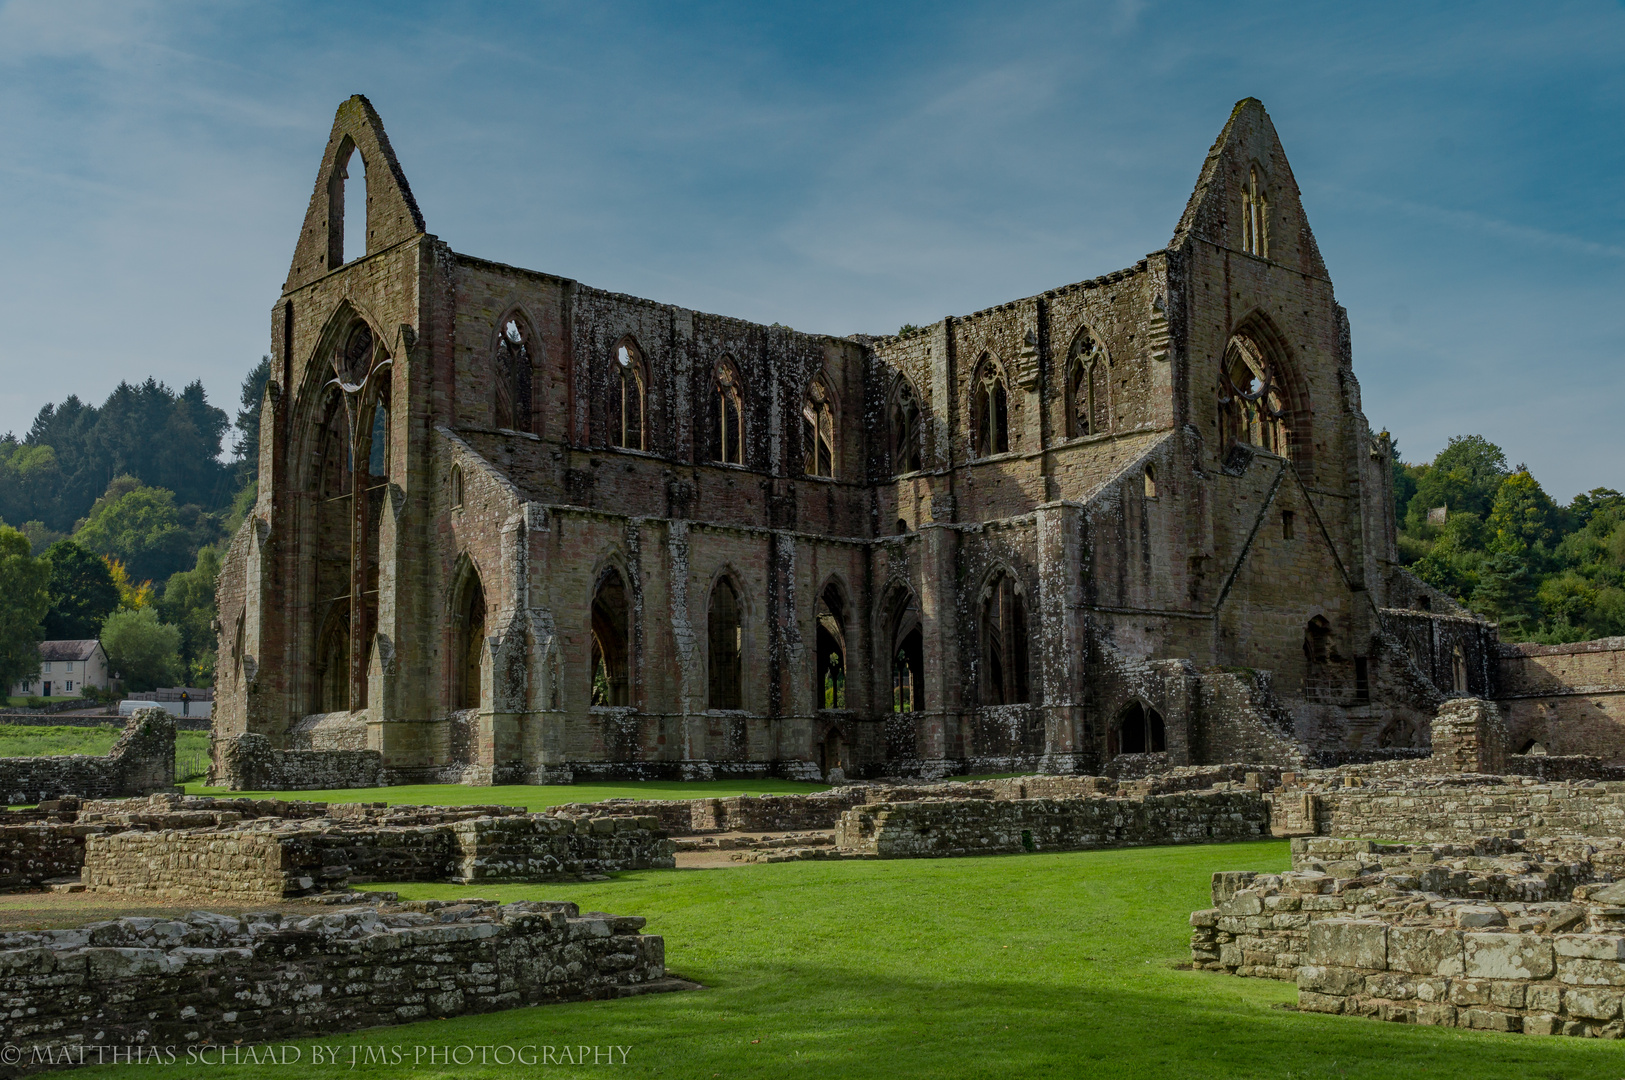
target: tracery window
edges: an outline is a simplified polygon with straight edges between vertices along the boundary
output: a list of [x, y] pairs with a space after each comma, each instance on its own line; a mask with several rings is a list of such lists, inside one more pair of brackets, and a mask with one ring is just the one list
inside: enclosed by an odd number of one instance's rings
[[890, 427], [893, 476], [918, 471], [922, 468], [922, 434], [921, 412], [912, 387], [906, 379], [900, 378], [894, 390], [890, 411]]
[[517, 317], [511, 316], [502, 322], [495, 360], [495, 427], [532, 433], [531, 410], [533, 361], [528, 331]]
[[635, 342], [628, 337], [617, 346], [611, 360], [608, 381], [606, 407], [609, 445], [638, 450], [648, 450], [646, 409], [648, 376], [646, 364]]
[[1242, 246], [1244, 252], [1267, 259], [1269, 253], [1269, 199], [1260, 182], [1259, 169], [1255, 166], [1250, 169], [1247, 184], [1243, 191]]
[[1116, 753], [1129, 754], [1160, 753], [1166, 750], [1165, 724], [1162, 717], [1158, 711], [1136, 700], [1124, 708], [1118, 717], [1112, 733], [1115, 737], [1116, 746], [1107, 748], [1113, 757]]
[[1218, 392], [1221, 448], [1237, 442], [1253, 445], [1288, 458], [1293, 457], [1289, 426], [1290, 414], [1285, 390], [1274, 367], [1251, 339], [1239, 335], [1232, 338], [1225, 352], [1220, 374]]
[[804, 471], [806, 475], [833, 478], [835, 474], [835, 452], [836, 440], [835, 419], [829, 389], [823, 375], [819, 373], [809, 383], [803, 405], [803, 439]]
[[744, 446], [742, 382], [737, 369], [731, 358], [724, 356], [717, 366], [713, 390], [713, 419], [710, 455], [713, 460], [729, 464], [744, 464]]
[[1028, 699], [1027, 628], [1023, 599], [1012, 577], [1006, 573], [1001, 575], [985, 590], [982, 623], [983, 653], [982, 704], [991, 706], [1027, 703]]
[[1110, 429], [1109, 365], [1103, 350], [1085, 328], [1079, 331], [1069, 352], [1067, 368], [1067, 435], [1071, 438], [1104, 433]]
[[1009, 451], [1008, 414], [1008, 396], [1005, 381], [997, 363], [985, 355], [974, 373], [972, 384], [972, 412], [974, 453], [978, 458]]

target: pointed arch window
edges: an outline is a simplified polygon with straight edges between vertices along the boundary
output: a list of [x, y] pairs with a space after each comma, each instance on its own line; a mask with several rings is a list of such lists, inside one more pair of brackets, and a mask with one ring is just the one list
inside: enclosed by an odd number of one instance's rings
[[1067, 435], [1072, 438], [1104, 433], [1110, 429], [1109, 364], [1102, 348], [1086, 328], [1079, 331], [1070, 349], [1067, 367]]
[[1218, 393], [1221, 447], [1227, 448], [1233, 443], [1245, 443], [1288, 458], [1293, 458], [1293, 441], [1290, 429], [1290, 411], [1286, 393], [1274, 365], [1267, 360], [1257, 343], [1247, 336], [1237, 335], [1227, 345], [1220, 372]]
[[328, 204], [328, 268], [333, 269], [364, 256], [368, 250], [369, 224], [366, 161], [351, 138], [345, 137], [334, 159], [334, 167], [329, 179]]
[[595, 590], [591, 606], [591, 705], [624, 706], [630, 701], [630, 608], [624, 579], [616, 568], [611, 567], [603, 573]]
[[1116, 745], [1107, 747], [1112, 757], [1119, 753], [1128, 754], [1160, 753], [1166, 751], [1165, 725], [1161, 714], [1154, 708], [1149, 707], [1137, 700], [1125, 707], [1119, 714], [1111, 732]]
[[453, 673], [452, 700], [455, 709], [478, 709], [481, 704], [481, 670], [485, 640], [486, 606], [482, 584], [477, 571], [470, 565], [462, 586], [453, 619]]
[[983, 661], [983, 705], [1023, 704], [1028, 701], [1027, 641], [1026, 615], [1022, 596], [1009, 573], [1002, 573], [984, 591], [982, 619]]
[[809, 382], [803, 404], [803, 436], [804, 474], [811, 476], [835, 478], [836, 444], [836, 421], [832, 405], [832, 396], [824, 376], [820, 373]]
[[918, 712], [926, 709], [923, 674], [923, 632], [918, 604], [912, 592], [905, 592], [894, 605], [891, 642], [892, 709], [894, 713]]
[[816, 654], [816, 674], [815, 689], [816, 707], [822, 709], [847, 709], [847, 680], [846, 607], [838, 587], [832, 581], [820, 595], [816, 616], [815, 642]]
[[922, 448], [923, 436], [921, 413], [913, 388], [906, 378], [899, 378], [893, 392], [889, 414], [889, 424], [893, 476], [919, 471], [922, 467], [923, 452]]
[[1008, 394], [1002, 371], [990, 357], [984, 356], [976, 369], [972, 383], [972, 416], [975, 456], [984, 457], [1008, 451], [1010, 447], [1008, 427]]
[[528, 328], [517, 315], [511, 315], [501, 322], [494, 363], [495, 427], [532, 433], [532, 392], [533, 364], [531, 338]]
[[644, 359], [635, 342], [628, 337], [617, 345], [611, 360], [607, 388], [608, 400], [606, 404], [609, 445], [638, 450], [648, 450], [646, 405], [648, 373]]
[[707, 625], [708, 665], [708, 707], [713, 710], [736, 710], [742, 708], [742, 637], [741, 606], [738, 592], [730, 579], [722, 578], [715, 585], [709, 598]]
[[1262, 184], [1258, 167], [1254, 166], [1249, 169], [1248, 180], [1243, 192], [1242, 237], [1242, 247], [1244, 252], [1266, 259], [1269, 254], [1269, 197]]
[[731, 357], [724, 356], [717, 364], [713, 386], [712, 401], [713, 418], [710, 448], [711, 459], [722, 463], [744, 465], [743, 386], [738, 370]]

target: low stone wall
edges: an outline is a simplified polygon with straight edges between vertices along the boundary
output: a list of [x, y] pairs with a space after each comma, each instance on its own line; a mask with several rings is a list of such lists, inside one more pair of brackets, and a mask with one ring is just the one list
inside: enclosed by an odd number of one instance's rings
[[1458, 841], [1490, 836], [1521, 838], [1566, 836], [1625, 837], [1625, 782], [1593, 782], [1551, 783], [1492, 776], [1416, 777], [1306, 793], [1286, 789], [1271, 798], [1296, 800], [1312, 809], [1315, 833], [1325, 836], [1356, 837], [1389, 841]]
[[49, 880], [77, 875], [83, 862], [86, 836], [102, 831], [98, 827], [56, 822], [32, 822], [0, 825], [0, 891], [36, 890]]
[[323, 790], [378, 787], [386, 783], [382, 754], [374, 749], [318, 749], [286, 750], [274, 749], [265, 736], [251, 733], [232, 737], [219, 748], [209, 781], [212, 785], [234, 790], [258, 791]]
[[836, 831], [836, 846], [851, 852], [884, 858], [962, 856], [1045, 850], [1059, 851], [1131, 846], [1235, 841], [1268, 835], [1268, 806], [1255, 792], [1213, 791], [1152, 796], [1141, 799], [1109, 797], [1008, 800], [932, 800], [864, 806], [844, 813]]
[[334, 911], [302, 919], [261, 912], [241, 919], [199, 912], [180, 920], [122, 919], [75, 930], [0, 934], [0, 990], [9, 1005], [0, 1018], [0, 1040], [22, 1051], [17, 1071], [97, 1062], [98, 1048], [159, 1047], [223, 1047], [294, 1039], [393, 1024], [570, 1000], [602, 998], [685, 986], [665, 976], [663, 938], [640, 934], [644, 919], [595, 914], [582, 917], [574, 904], [525, 902], [507, 905], [426, 903]]
[[10, 804], [32, 803], [65, 795], [106, 797], [143, 794], [175, 787], [175, 723], [163, 709], [151, 708], [137, 711], [130, 716], [117, 742], [107, 756], [75, 755], [0, 758], [0, 792]]
[[450, 820], [425, 822], [424, 815], [398, 815], [403, 824], [382, 824], [364, 817], [289, 821], [265, 819], [221, 827], [133, 830], [93, 836], [85, 842], [82, 875], [86, 888], [168, 900], [258, 902], [344, 891], [359, 883], [398, 881], [538, 881], [621, 870], [674, 867], [674, 846], [648, 817], [554, 818], [520, 812], [498, 817], [447, 815]]
[[1293, 840], [1293, 871], [1285, 874], [1260, 874], [1249, 871], [1217, 872], [1212, 879], [1213, 908], [1192, 913], [1192, 966], [1243, 976], [1293, 980], [1307, 953], [1309, 928], [1317, 921], [1362, 916], [1374, 911], [1426, 912], [1428, 902], [1415, 899], [1419, 891], [1435, 899], [1444, 898], [1564, 904], [1578, 886], [1625, 877], [1625, 847], [1617, 840], [1604, 848], [1579, 838], [1532, 841], [1486, 838], [1469, 845], [1380, 845], [1368, 841], [1312, 838]]

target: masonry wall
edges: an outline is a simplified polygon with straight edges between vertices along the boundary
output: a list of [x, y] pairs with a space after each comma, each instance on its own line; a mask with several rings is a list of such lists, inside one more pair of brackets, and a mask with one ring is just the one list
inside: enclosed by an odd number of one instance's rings
[[1501, 700], [1506, 705], [1511, 750], [1526, 753], [1537, 746], [1550, 755], [1596, 755], [1615, 762], [1625, 762], [1625, 638], [1610, 638], [1567, 645], [1545, 646], [1526, 644], [1500, 646], [1497, 658]]
[[1541, 783], [1532, 779], [1521, 783], [1475, 780], [1456, 782], [1446, 778], [1417, 777], [1409, 780], [1311, 794], [1316, 832], [1321, 835], [1401, 842], [1466, 840], [1487, 836], [1625, 836], [1625, 782]]
[[662, 937], [640, 934], [644, 919], [596, 914], [581, 918], [575, 904], [523, 902], [505, 906], [399, 905], [379, 911], [349, 909], [300, 919], [265, 911], [244, 919], [198, 912], [179, 920], [121, 919], [84, 929], [0, 934], [0, 989], [13, 1006], [0, 1021], [0, 1037], [23, 1052], [17, 1071], [30, 1072], [52, 1065], [96, 1064], [98, 1048], [144, 1046], [211, 1047], [215, 1061], [243, 1060], [249, 1044], [284, 1041], [406, 1022], [666, 988]]
[[144, 795], [154, 791], [174, 788], [175, 722], [164, 709], [141, 709], [132, 714], [116, 743], [107, 756], [69, 755], [10, 758], [0, 759], [0, 790], [11, 804], [31, 803], [66, 795], [92, 797]]

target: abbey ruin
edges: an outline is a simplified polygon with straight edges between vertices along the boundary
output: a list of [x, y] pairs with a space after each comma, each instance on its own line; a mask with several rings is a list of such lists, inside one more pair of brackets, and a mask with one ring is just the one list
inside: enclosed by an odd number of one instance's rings
[[[1362, 415], [1347, 313], [1338, 304], [1274, 126], [1257, 100], [1239, 102], [1212, 148], [1170, 243], [1128, 268], [893, 336], [825, 336], [696, 312], [462, 254], [431, 234], [374, 109], [358, 95], [340, 106], [272, 325], [272, 376], [263, 410], [258, 504], [233, 543], [221, 579], [215, 781], [240, 788], [353, 786], [424, 781], [559, 783], [584, 778], [936, 776], [1010, 770], [1133, 776], [1173, 766], [1238, 761], [1295, 768], [1426, 754], [1435, 709], [1451, 697], [1505, 698], [1516, 750], [1622, 757], [1620, 641], [1551, 648], [1499, 646], [1495, 629], [1403, 570], [1396, 559], [1390, 444]], [[365, 255], [344, 261], [345, 229], [365, 231]]]

